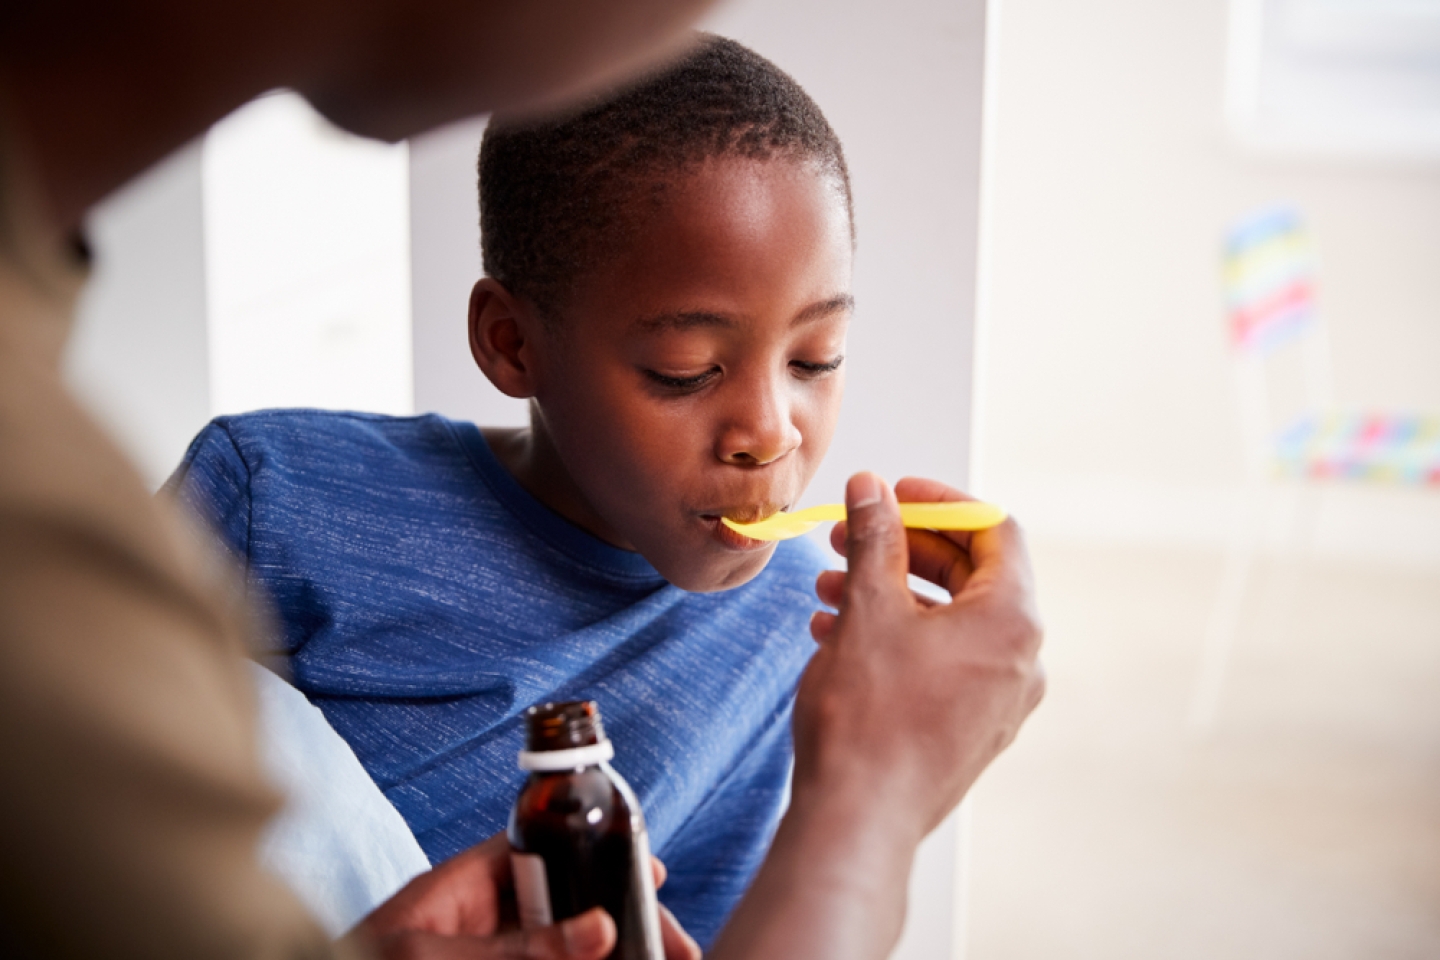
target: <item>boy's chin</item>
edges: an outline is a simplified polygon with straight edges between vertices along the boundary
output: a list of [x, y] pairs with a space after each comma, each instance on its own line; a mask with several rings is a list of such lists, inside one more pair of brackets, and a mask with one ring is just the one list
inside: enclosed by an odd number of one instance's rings
[[776, 545], [772, 543], [768, 548], [760, 549], [741, 555], [723, 555], [694, 562], [658, 565], [657, 569], [668, 582], [688, 592], [707, 593], [729, 590], [746, 584], [761, 573], [774, 553]]

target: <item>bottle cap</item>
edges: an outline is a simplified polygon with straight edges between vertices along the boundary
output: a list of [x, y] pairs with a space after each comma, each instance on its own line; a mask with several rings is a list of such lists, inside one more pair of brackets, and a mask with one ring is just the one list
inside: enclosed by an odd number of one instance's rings
[[520, 769], [533, 771], [546, 771], [570, 769], [593, 765], [614, 758], [613, 746], [604, 733], [597, 704], [593, 701], [574, 701], [558, 703], [547, 703], [531, 707], [526, 712], [526, 747], [518, 756]]

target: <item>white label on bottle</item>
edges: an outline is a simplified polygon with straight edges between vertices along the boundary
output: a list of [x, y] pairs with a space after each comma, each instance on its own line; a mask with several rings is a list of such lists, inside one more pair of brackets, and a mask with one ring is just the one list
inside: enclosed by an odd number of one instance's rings
[[644, 936], [650, 956], [657, 958], [664, 956], [660, 927], [657, 900], [648, 834], [642, 822], [642, 826], [636, 838], [636, 866], [639, 872], [641, 895], [640, 912], [644, 928]]
[[511, 851], [513, 879], [521, 925], [527, 930], [552, 925], [553, 919], [545, 863], [540, 856]]

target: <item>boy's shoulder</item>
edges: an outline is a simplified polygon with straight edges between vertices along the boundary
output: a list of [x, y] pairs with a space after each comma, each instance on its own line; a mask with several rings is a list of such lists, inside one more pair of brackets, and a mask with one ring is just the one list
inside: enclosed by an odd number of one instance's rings
[[214, 418], [200, 436], [223, 434], [238, 446], [258, 445], [310, 449], [329, 440], [352, 445], [359, 444], [393, 445], [397, 443], [433, 441], [449, 435], [449, 421], [436, 414], [398, 416], [372, 413], [301, 408], [263, 410]]
[[219, 460], [249, 472], [260, 468], [281, 469], [288, 467], [321, 470], [334, 469], [350, 475], [393, 467], [401, 469], [434, 461], [437, 455], [454, 460], [461, 446], [457, 439], [455, 423], [439, 415], [396, 416], [368, 413], [307, 409], [276, 409], [216, 417], [194, 439], [181, 467], [192, 469]]
[[433, 414], [408, 417], [308, 409], [276, 409], [214, 418], [197, 436], [163, 490], [222, 533], [231, 548], [244, 555], [254, 546], [259, 531], [276, 540], [285, 540], [296, 530], [319, 524], [339, 532], [343, 519], [371, 532], [382, 522], [419, 517], [445, 506], [456, 510], [473, 508], [477, 499], [472, 458], [460, 438], [466, 425]]
[[404, 478], [409, 484], [419, 482], [439, 468], [448, 475], [468, 463], [458, 444], [452, 421], [434, 414], [404, 417], [377, 414], [307, 409], [274, 409], [214, 418], [193, 440], [179, 468], [166, 485], [171, 491], [199, 485], [250, 488], [261, 476], [287, 478], [290, 482], [323, 484], [340, 480], [377, 483]]

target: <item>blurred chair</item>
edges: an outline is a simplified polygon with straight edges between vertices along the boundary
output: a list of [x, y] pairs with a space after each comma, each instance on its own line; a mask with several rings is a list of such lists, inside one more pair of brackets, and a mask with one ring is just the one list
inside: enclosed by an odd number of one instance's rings
[[1328, 335], [1316, 309], [1316, 258], [1311, 240], [1298, 214], [1288, 208], [1272, 208], [1241, 221], [1227, 236], [1223, 263], [1226, 310], [1233, 353], [1236, 401], [1244, 441], [1249, 510], [1242, 512], [1232, 536], [1217, 594], [1206, 627], [1200, 664], [1187, 719], [1192, 733], [1203, 735], [1213, 727], [1221, 704], [1226, 674], [1256, 558], [1270, 527], [1279, 495], [1289, 496], [1293, 504], [1283, 546], [1303, 553], [1308, 548], [1316, 513], [1317, 481], [1394, 482], [1440, 486], [1440, 417], [1337, 411], [1333, 403]]

